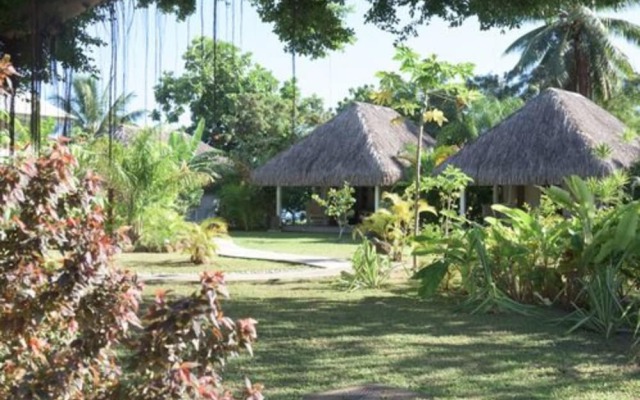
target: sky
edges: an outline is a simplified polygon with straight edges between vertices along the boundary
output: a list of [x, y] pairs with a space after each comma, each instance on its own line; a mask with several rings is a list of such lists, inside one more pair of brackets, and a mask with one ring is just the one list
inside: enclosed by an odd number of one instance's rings
[[[174, 71], [178, 76], [183, 70], [182, 55], [193, 38], [202, 35], [213, 36], [213, 0], [197, 0], [197, 12], [184, 22], [178, 22], [174, 16], [161, 14], [152, 9], [145, 11], [126, 6], [118, 42], [118, 91], [133, 92], [136, 96], [131, 108], [153, 110], [155, 106], [153, 87], [158, 81], [162, 71]], [[296, 64], [297, 81], [303, 95], [316, 94], [323, 98], [327, 107], [335, 107], [337, 102], [347, 96], [349, 88], [377, 82], [375, 72], [397, 70], [397, 65], [393, 60], [395, 36], [363, 21], [369, 3], [363, 0], [351, 0], [353, 12], [349, 14], [347, 24], [356, 31], [356, 42], [318, 61], [298, 56]], [[409, 39], [406, 44], [424, 56], [435, 53], [440, 59], [452, 62], [473, 62], [476, 74], [501, 73], [511, 69], [517, 60], [517, 55], [503, 56], [504, 50], [517, 38], [537, 24], [528, 24], [519, 29], [502, 32], [498, 29], [481, 31], [476, 20], [469, 19], [461, 27], [451, 28], [443, 21], [434, 18], [430, 24], [419, 29], [417, 37]], [[218, 0], [218, 39], [236, 43], [243, 51], [252, 53], [253, 60], [271, 71], [282, 81], [291, 78], [291, 55], [284, 52], [283, 45], [272, 31], [272, 26], [261, 22], [248, 0]], [[103, 76], [107, 78], [111, 64], [110, 49], [108, 47], [93, 52], [94, 59]], [[629, 57], [636, 70], [640, 70], [640, 49], [618, 40], [618, 45]], [[640, 5], [615, 14], [608, 14], [640, 25]], [[91, 29], [102, 38], [109, 38], [109, 27], [101, 24]]]

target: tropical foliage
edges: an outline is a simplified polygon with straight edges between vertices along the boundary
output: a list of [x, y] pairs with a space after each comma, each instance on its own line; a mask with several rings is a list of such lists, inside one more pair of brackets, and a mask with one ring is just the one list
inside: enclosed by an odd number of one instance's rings
[[224, 182], [220, 189], [219, 193], [220, 201], [220, 215], [229, 222], [230, 226], [247, 231], [249, 230], [260, 229], [267, 227], [269, 211], [276, 206], [270, 207], [273, 203], [274, 195], [265, 191], [261, 188], [242, 182], [235, 180]]
[[189, 254], [192, 263], [198, 265], [208, 263], [215, 254], [217, 247], [214, 241], [215, 238], [225, 235], [228, 229], [225, 221], [219, 218], [209, 218], [202, 221], [198, 224], [192, 223], [188, 228], [186, 234], [183, 238], [183, 251]]
[[[384, 203], [383, 207], [368, 217], [357, 227], [357, 231], [365, 236], [370, 235], [375, 235], [375, 237], [390, 246], [390, 252], [391, 258], [395, 261], [401, 261], [404, 253], [413, 238], [415, 223], [414, 219], [416, 214], [414, 209], [415, 205], [412, 198], [409, 198], [411, 192], [406, 192], [402, 195], [385, 192], [382, 196]], [[435, 209], [427, 204], [425, 200], [420, 200], [418, 204], [418, 216], [425, 212], [435, 213]]]
[[112, 153], [113, 159], [104, 174], [108, 180], [109, 186], [115, 190], [116, 197], [115, 204], [116, 215], [122, 218], [123, 223], [132, 227], [135, 234], [142, 234], [144, 227], [143, 221], [141, 217], [144, 210], [153, 205], [184, 211], [191, 205], [188, 201], [192, 192], [200, 192], [203, 185], [210, 182], [211, 178], [205, 174], [195, 172], [190, 169], [186, 160], [182, 160], [169, 143], [165, 143], [157, 139], [158, 132], [151, 129], [142, 132], [137, 136], [126, 146], [115, 145]]
[[72, 83], [72, 95], [70, 99], [60, 95], [53, 96], [53, 100], [64, 110], [69, 110], [70, 115], [74, 117], [73, 124], [77, 131], [90, 136], [108, 135], [110, 126], [115, 130], [119, 125], [132, 123], [144, 115], [145, 111], [139, 110], [132, 111], [128, 109], [134, 97], [133, 93], [119, 95], [111, 100], [109, 96], [109, 90], [100, 91], [97, 80], [93, 77], [76, 77]]
[[352, 264], [353, 272], [342, 271], [341, 276], [342, 282], [346, 285], [349, 290], [356, 290], [361, 288], [378, 289], [388, 280], [392, 270], [392, 266], [388, 256], [378, 254], [374, 245], [367, 239], [363, 236], [362, 242], [355, 251], [352, 258]]
[[341, 239], [344, 231], [349, 224], [349, 219], [353, 212], [352, 207], [356, 204], [356, 199], [352, 196], [355, 194], [355, 190], [346, 181], [341, 189], [332, 188], [329, 189], [324, 199], [317, 194], [312, 194], [312, 199], [322, 207], [325, 209], [325, 214], [329, 217], [335, 218], [339, 228], [339, 239]]
[[[541, 207], [535, 210], [522, 210], [494, 204], [493, 210], [500, 217], [488, 217], [485, 225], [476, 224], [457, 216], [445, 231], [440, 224], [431, 227], [417, 239], [416, 254], [427, 260], [415, 276], [421, 281], [420, 292], [426, 296], [434, 294], [443, 282], [459, 281], [462, 289], [469, 295], [467, 302], [475, 311], [508, 310], [529, 314], [533, 311], [529, 305], [556, 305], [575, 311], [566, 318], [573, 322], [572, 330], [583, 326], [609, 335], [625, 330], [638, 336], [640, 304], [636, 296], [640, 281], [640, 274], [637, 267], [640, 256], [636, 242], [640, 239], [638, 223], [640, 205], [639, 201], [628, 201], [628, 196], [620, 195], [628, 181], [617, 175], [597, 182], [571, 177], [566, 180], [565, 189], [555, 187], [545, 188]], [[599, 187], [595, 192], [589, 187]]]
[[[294, 87], [292, 82], [279, 83], [272, 73], [253, 61], [249, 53], [244, 53], [232, 44], [220, 41], [215, 44], [208, 38], [196, 38], [184, 54], [185, 72], [178, 77], [170, 71], [164, 74], [155, 88], [155, 95], [160, 109], [155, 113], [157, 118], [165, 117], [168, 122], [176, 122], [185, 112], [190, 111], [193, 119], [191, 130], [195, 129], [200, 118], [204, 118], [206, 128], [203, 139], [232, 158], [237, 159], [251, 167], [267, 159], [307, 132], [308, 128], [324, 121], [327, 117], [320, 99], [314, 96], [305, 98], [299, 95], [299, 89]], [[292, 120], [294, 98], [295, 102], [295, 126]]]
[[[249, 319], [234, 321], [222, 313], [220, 300], [228, 295], [222, 273], [204, 273], [201, 278], [201, 287], [188, 298], [170, 299], [161, 291], [144, 318], [138, 316], [142, 287], [136, 276], [114, 267], [111, 260], [117, 249], [113, 237], [105, 231], [104, 195], [98, 177], [90, 173], [80, 178], [75, 174], [76, 161], [64, 146], [54, 145], [50, 153], [37, 159], [20, 159], [13, 165], [0, 165], [0, 327], [0, 398], [155, 399], [160, 398], [227, 399], [233, 398], [221, 385], [221, 367], [226, 359], [245, 349], [251, 354], [251, 343], [256, 339], [255, 320]], [[244, 399], [262, 399], [258, 388], [248, 383]], [[119, 354], [131, 354], [131, 365], [124, 364]]]
[[217, 155], [208, 159], [208, 163], [203, 163], [203, 155], [197, 158], [196, 153], [204, 127], [201, 123], [193, 136], [180, 132], [173, 132], [167, 135], [162, 133], [162, 128], [149, 128], [140, 130], [130, 138], [126, 146], [119, 142], [114, 142], [109, 145], [107, 138], [94, 139], [74, 145], [74, 150], [80, 162], [79, 173], [93, 170], [103, 176], [109, 189], [110, 218], [113, 226], [130, 226], [129, 235], [136, 250], [163, 251], [177, 250], [186, 246], [184, 238], [199, 228], [184, 220], [184, 216], [189, 209], [199, 203], [205, 185], [210, 184], [225, 167], [226, 161]]
[[530, 74], [529, 83], [534, 83], [541, 87], [558, 87], [580, 93], [589, 98], [608, 101], [620, 87], [623, 80], [633, 75], [633, 69], [628, 59], [611, 40], [616, 36], [640, 46], [640, 27], [627, 21], [597, 15], [594, 9], [578, 4], [561, 9], [556, 17], [522, 36], [509, 46], [505, 53], [521, 52], [520, 59], [512, 72], [516, 74]]

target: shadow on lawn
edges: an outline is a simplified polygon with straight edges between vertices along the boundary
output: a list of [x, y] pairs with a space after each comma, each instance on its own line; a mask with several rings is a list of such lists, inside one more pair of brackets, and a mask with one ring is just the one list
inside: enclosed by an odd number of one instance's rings
[[[273, 297], [269, 298], [235, 298], [224, 305], [227, 313], [236, 317], [251, 316], [259, 320], [260, 341], [255, 347], [256, 357], [232, 363], [229, 376], [246, 374], [256, 381], [267, 383], [267, 397], [274, 399], [297, 399], [310, 392], [332, 389], [365, 382], [373, 382], [408, 388], [432, 397], [481, 398], [509, 399], [516, 398], [549, 398], [559, 389], [569, 386], [576, 395], [586, 391], [611, 387], [640, 378], [637, 368], [631, 365], [628, 354], [629, 342], [618, 338], [605, 343], [598, 335], [586, 333], [564, 335], [566, 327], [552, 325], [541, 320], [505, 314], [477, 315], [455, 312], [450, 300], [425, 301], [397, 295], [347, 299]], [[294, 285], [286, 290], [300, 291], [305, 285]]]

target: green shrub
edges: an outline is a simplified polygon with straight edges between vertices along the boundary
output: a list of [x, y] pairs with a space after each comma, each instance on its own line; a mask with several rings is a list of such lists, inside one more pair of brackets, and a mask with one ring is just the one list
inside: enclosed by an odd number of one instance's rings
[[596, 275], [581, 280], [583, 291], [580, 295], [584, 297], [586, 307], [576, 307], [575, 311], [564, 319], [574, 324], [569, 331], [571, 332], [581, 327], [604, 334], [608, 338], [621, 331], [630, 331], [637, 335], [640, 325], [639, 304], [637, 300], [623, 297], [624, 277], [614, 268], [610, 267], [601, 269]]
[[217, 248], [213, 238], [224, 236], [227, 232], [227, 225], [222, 218], [209, 218], [198, 224], [190, 223], [188, 228], [182, 239], [182, 248], [184, 252], [190, 255], [190, 261], [197, 265], [208, 263], [213, 256], [214, 258]]
[[[220, 374], [225, 359], [245, 349], [251, 352], [251, 343], [256, 339], [255, 322], [252, 318], [235, 321], [223, 314], [220, 301], [227, 293], [222, 273], [211, 272], [202, 274], [200, 288], [189, 297], [168, 299], [165, 292], [159, 292], [145, 317], [139, 319], [138, 310], [143, 288], [135, 275], [114, 267], [110, 261], [117, 249], [113, 238], [105, 232], [104, 198], [98, 177], [90, 174], [79, 180], [74, 174], [75, 160], [66, 148], [55, 144], [49, 154], [36, 160], [15, 160], [15, 165], [0, 164], [0, 399], [79, 399], [96, 400], [119, 399], [143, 400], [160, 399], [231, 399], [222, 386]], [[243, 399], [261, 400], [260, 388], [249, 385]], [[121, 366], [122, 354], [132, 354], [132, 365]]]
[[268, 212], [266, 206], [272, 203], [265, 196], [265, 192], [262, 188], [242, 183], [233, 182], [222, 185], [219, 193], [220, 201], [220, 215], [228, 222], [230, 226], [237, 227], [244, 230], [253, 230], [263, 228], [266, 226]]
[[356, 250], [352, 258], [353, 273], [347, 272], [342, 272], [342, 279], [347, 285], [350, 291], [362, 288], [367, 288], [376, 289], [381, 287], [388, 279], [392, 270], [392, 266], [389, 257], [377, 254], [375, 247], [369, 240], [363, 238], [362, 242]]
[[352, 207], [353, 207], [356, 201], [354, 197], [355, 190], [346, 181], [341, 189], [332, 188], [328, 190], [326, 199], [322, 199], [319, 195], [315, 194], [312, 195], [312, 199], [322, 207], [325, 208], [325, 213], [327, 216], [335, 218], [339, 227], [339, 239], [341, 239], [345, 228], [348, 226], [348, 219], [353, 213]]
[[475, 310], [507, 309], [524, 313], [531, 312], [524, 304], [560, 305], [575, 311], [566, 318], [573, 323], [572, 330], [582, 327], [600, 332], [608, 337], [618, 332], [632, 332], [637, 336], [640, 323], [640, 303], [637, 296], [640, 283], [640, 201], [625, 202], [625, 196], [614, 193], [622, 190], [626, 180], [618, 176], [604, 179], [601, 185], [592, 180], [588, 182], [577, 177], [566, 178], [565, 188], [553, 187], [543, 190], [542, 206], [536, 210], [523, 210], [497, 205], [492, 206], [500, 217], [486, 219], [487, 224], [482, 226], [467, 222], [468, 229], [459, 224], [447, 234], [443, 227], [434, 227], [416, 239], [417, 244], [415, 253], [428, 259], [416, 275], [420, 282], [420, 294], [426, 296], [433, 295], [448, 276], [455, 274], [461, 277], [462, 285], [469, 296], [468, 303], [477, 304]]
[[184, 217], [174, 210], [159, 206], [151, 206], [144, 210], [141, 216], [141, 230], [139, 238], [135, 242], [134, 250], [138, 251], [153, 252], [172, 252], [180, 249], [180, 243], [183, 238], [190, 229], [191, 223], [184, 220]]
[[[373, 234], [391, 246], [391, 256], [394, 261], [401, 261], [404, 251], [409, 244], [413, 235], [415, 212], [415, 203], [412, 199], [393, 193], [389, 193], [385, 192], [382, 197], [385, 202], [385, 207], [380, 209], [365, 219], [357, 228], [357, 232], [362, 235]], [[418, 202], [418, 214], [425, 212], [435, 213], [435, 209], [429, 206], [423, 199]]]

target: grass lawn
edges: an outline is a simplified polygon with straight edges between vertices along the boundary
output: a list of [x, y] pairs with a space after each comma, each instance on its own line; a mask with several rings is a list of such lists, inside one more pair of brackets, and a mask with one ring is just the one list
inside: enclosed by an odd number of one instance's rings
[[[363, 383], [381, 383], [411, 389], [425, 394], [428, 398], [449, 399], [633, 399], [640, 395], [640, 368], [630, 360], [629, 340], [619, 337], [606, 341], [599, 336], [585, 332], [565, 335], [566, 327], [546, 323], [547, 318], [530, 318], [507, 314], [472, 315], [456, 310], [456, 300], [443, 298], [426, 301], [415, 298], [405, 282], [396, 282], [391, 289], [347, 293], [338, 290], [328, 281], [301, 282], [235, 283], [230, 285], [231, 299], [225, 303], [225, 313], [235, 318], [251, 316], [259, 321], [259, 342], [255, 345], [255, 358], [244, 357], [232, 361], [224, 375], [228, 384], [241, 382], [244, 374], [266, 386], [265, 394], [268, 399], [299, 399], [305, 394]], [[171, 287], [179, 293], [190, 293], [196, 285], [177, 285]]]
[[359, 242], [352, 240], [351, 234], [344, 234], [342, 239], [338, 242], [337, 234], [313, 233], [287, 232], [264, 232], [266, 231], [252, 232], [234, 231], [229, 234], [235, 243], [240, 246], [253, 249], [275, 251], [294, 254], [303, 254], [321, 256], [350, 259], [354, 252]]
[[195, 265], [189, 262], [189, 255], [180, 253], [123, 253], [116, 256], [116, 263], [125, 268], [140, 273], [198, 273], [207, 270], [221, 270], [225, 272], [261, 272], [302, 268], [305, 266], [299, 265], [259, 260], [238, 259], [219, 257], [214, 258], [209, 264], [199, 265]]

